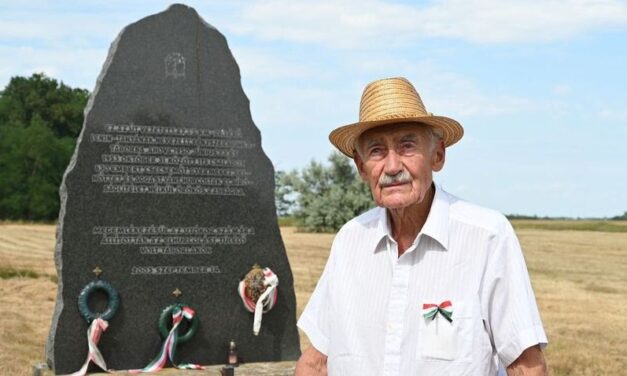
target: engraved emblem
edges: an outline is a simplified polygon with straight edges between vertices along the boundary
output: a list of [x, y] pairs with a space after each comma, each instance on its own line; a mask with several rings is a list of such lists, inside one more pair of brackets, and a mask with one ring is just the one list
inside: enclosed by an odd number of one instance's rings
[[175, 79], [180, 78], [184, 78], [186, 71], [186, 66], [185, 57], [181, 54], [177, 52], [174, 52], [167, 55], [164, 60], [165, 62], [165, 77], [171, 77]]

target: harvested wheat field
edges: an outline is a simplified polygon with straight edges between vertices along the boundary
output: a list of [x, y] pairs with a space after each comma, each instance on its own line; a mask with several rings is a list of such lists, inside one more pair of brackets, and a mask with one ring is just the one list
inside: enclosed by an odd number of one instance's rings
[[[627, 222], [615, 222], [612, 226], [624, 227], [600, 233], [598, 226], [569, 226], [567, 221], [556, 227], [554, 222], [544, 226], [541, 221], [514, 223], [523, 247], [550, 344], [545, 352], [552, 375], [627, 375], [627, 267]], [[31, 375], [31, 365], [43, 359], [43, 351], [55, 299], [56, 281], [53, 257], [55, 227], [51, 225], [0, 224], [0, 330], [0, 375]], [[299, 315], [309, 298], [325, 263], [333, 235], [297, 233], [294, 228], [283, 228], [282, 232], [293, 272]], [[304, 349], [310, 344], [303, 335], [300, 341]]]

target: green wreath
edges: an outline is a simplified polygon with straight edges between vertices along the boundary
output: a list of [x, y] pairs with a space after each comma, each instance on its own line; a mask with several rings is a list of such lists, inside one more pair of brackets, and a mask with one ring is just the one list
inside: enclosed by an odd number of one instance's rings
[[[109, 282], [102, 280], [94, 280], [86, 285], [80, 293], [78, 299], [78, 305], [79, 311], [85, 320], [89, 323], [95, 319], [100, 318], [107, 321], [111, 319], [115, 314], [119, 306], [119, 302], [120, 302], [118, 293]], [[108, 305], [104, 312], [98, 313], [91, 311], [88, 305], [89, 297], [97, 290], [104, 291], [108, 297]]]
[[[182, 304], [172, 304], [164, 309], [161, 314], [159, 320], [159, 329], [161, 334], [164, 339], [168, 336], [170, 329], [168, 329], [168, 325], [171, 321], [172, 316], [172, 312], [174, 308], [178, 307], [182, 309], [189, 306]], [[178, 343], [182, 343], [186, 342], [192, 338], [195, 334], [197, 330], [199, 321], [196, 315], [191, 320], [191, 322], [186, 333], [178, 336]]]

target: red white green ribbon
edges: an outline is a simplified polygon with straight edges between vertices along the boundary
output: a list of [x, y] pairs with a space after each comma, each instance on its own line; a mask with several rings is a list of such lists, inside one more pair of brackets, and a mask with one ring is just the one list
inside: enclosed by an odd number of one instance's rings
[[427, 303], [423, 304], [423, 318], [428, 319], [434, 320], [438, 313], [448, 321], [452, 323], [452, 317], [453, 309], [452, 304], [450, 300], [446, 300], [439, 304]]
[[158, 356], [150, 363], [142, 369], [129, 370], [129, 373], [135, 374], [140, 373], [147, 373], [159, 371], [165, 367], [169, 358], [174, 367], [178, 369], [206, 369], [198, 364], [180, 364], [178, 365], [174, 362], [175, 352], [178, 340], [178, 327], [184, 318], [192, 320], [195, 314], [194, 310], [188, 307], [177, 307], [172, 310], [172, 318], [173, 324], [171, 329], [163, 344]]
[[112, 372], [106, 368], [108, 367], [97, 346], [102, 333], [108, 328], [108, 322], [100, 318], [96, 318], [91, 323], [87, 330], [88, 352], [87, 358], [81, 369], [68, 376], [82, 376], [86, 375], [89, 364], [93, 361], [96, 365], [106, 372]]
[[267, 312], [273, 308], [276, 304], [278, 291], [277, 288], [279, 281], [276, 275], [271, 269], [267, 267], [263, 269], [264, 277], [264, 285], [266, 286], [266, 290], [261, 294], [255, 303], [246, 293], [246, 286], [244, 280], [240, 281], [238, 288], [238, 292], [247, 310], [254, 313], [253, 334], [257, 335], [259, 334], [262, 320], [262, 314]]

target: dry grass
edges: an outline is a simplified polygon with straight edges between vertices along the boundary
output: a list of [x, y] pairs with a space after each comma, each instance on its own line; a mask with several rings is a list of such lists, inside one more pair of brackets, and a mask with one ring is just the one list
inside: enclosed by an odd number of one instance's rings
[[579, 231], [518, 230], [523, 247], [550, 344], [546, 354], [554, 375], [627, 375], [627, 234]]
[[[56, 274], [53, 258], [55, 227], [51, 225], [0, 224], [0, 269], [6, 271], [18, 271], [18, 275], [11, 278], [0, 279], [0, 345], [0, 375], [31, 375], [31, 364], [43, 360], [45, 344], [53, 310], [56, 291]], [[11, 274], [6, 272], [7, 277]]]
[[[329, 254], [330, 248], [334, 235], [332, 234], [320, 234], [302, 233], [296, 232], [294, 227], [288, 227], [281, 230], [287, 252], [294, 277], [295, 291], [297, 302], [297, 315], [300, 316], [315, 287], [324, 267]], [[301, 350], [309, 347], [310, 343], [306, 336], [300, 331]]]
[[[546, 355], [553, 375], [627, 375], [627, 237], [627, 233], [621, 232], [609, 233], [586, 230], [578, 231], [567, 230], [551, 231], [516, 227], [522, 243], [550, 343]], [[40, 277], [16, 276], [0, 280], [0, 314], [4, 318], [0, 322], [0, 375], [31, 375], [30, 365], [43, 359], [43, 349], [53, 309], [55, 294], [53, 254], [54, 238], [54, 225], [34, 225], [0, 224], [0, 268], [34, 272]], [[314, 288], [326, 260], [333, 235], [296, 233], [293, 228], [283, 228], [282, 232], [294, 274], [299, 315]], [[302, 335], [301, 342], [304, 349], [309, 345], [307, 338]]]
[[516, 230], [527, 229], [532, 229], [558, 231], [584, 231], [607, 232], [627, 232], [627, 221], [607, 220], [516, 220], [513, 222]]

